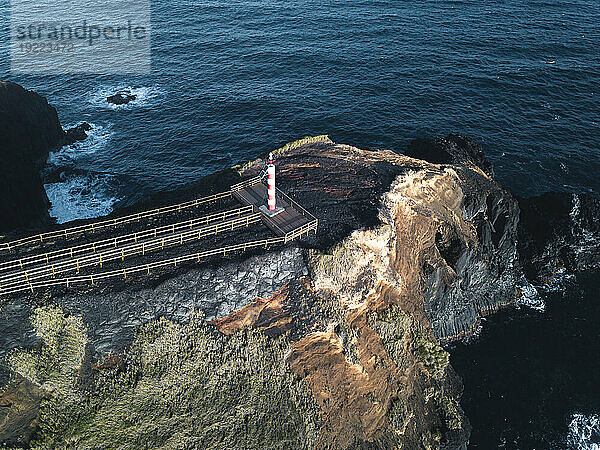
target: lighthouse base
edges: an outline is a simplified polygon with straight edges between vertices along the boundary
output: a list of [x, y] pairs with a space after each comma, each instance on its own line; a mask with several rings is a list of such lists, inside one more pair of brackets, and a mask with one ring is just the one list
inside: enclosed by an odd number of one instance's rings
[[261, 205], [259, 209], [260, 211], [261, 212], [269, 217], [273, 217], [281, 213], [285, 210], [283, 207], [277, 207], [274, 211], [270, 211], [266, 205]]

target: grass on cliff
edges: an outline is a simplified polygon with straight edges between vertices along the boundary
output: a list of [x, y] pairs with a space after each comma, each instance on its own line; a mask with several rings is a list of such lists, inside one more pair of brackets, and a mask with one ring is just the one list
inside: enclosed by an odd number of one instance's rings
[[[87, 338], [87, 331], [81, 319], [74, 316], [66, 317], [58, 307], [47, 306], [36, 309], [31, 317], [31, 321], [38, 337], [42, 342], [41, 351], [25, 350], [12, 351], [8, 356], [8, 363], [11, 368], [33, 382], [51, 390], [55, 389], [63, 395], [68, 393], [73, 394], [72, 384], [73, 374], [81, 364], [83, 360]], [[71, 395], [73, 399], [78, 395]]]
[[[290, 142], [279, 148], [271, 152], [275, 156], [282, 155], [294, 149], [305, 145], [322, 142], [332, 142], [327, 135], [319, 135], [317, 136], [308, 136], [298, 140]], [[268, 156], [267, 154], [263, 155], [263, 156], [247, 162], [233, 166], [232, 169], [236, 170], [240, 175], [251, 166], [257, 162], [260, 161]]]
[[286, 337], [272, 339], [255, 330], [246, 330], [229, 337], [223, 336], [196, 314], [188, 324], [181, 325], [162, 319], [142, 326], [120, 368], [88, 371], [89, 383], [80, 381], [82, 370], [75, 369], [84, 359], [87, 337], [80, 319], [66, 316], [57, 308], [39, 308], [32, 318], [36, 331], [44, 342], [40, 353], [21, 350], [10, 355], [12, 369], [37, 382], [55, 386], [51, 400], [41, 402], [40, 425], [34, 447], [110, 448], [118, 446], [124, 448], [171, 447], [198, 448], [312, 448], [320, 426], [316, 406], [304, 383], [289, 371], [283, 359], [290, 346]]

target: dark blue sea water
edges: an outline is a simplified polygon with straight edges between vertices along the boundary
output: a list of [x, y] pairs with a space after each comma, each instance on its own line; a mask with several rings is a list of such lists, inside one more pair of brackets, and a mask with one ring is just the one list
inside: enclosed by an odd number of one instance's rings
[[[306, 135], [329, 134], [335, 141], [370, 148], [401, 150], [412, 137], [459, 132], [480, 140], [493, 163], [499, 180], [517, 194], [532, 195], [551, 190], [600, 191], [600, 2], [588, 0], [554, 1], [357, 1], [353, 2], [257, 0], [224, 1], [156, 0], [152, 2], [152, 73], [134, 76], [89, 76], [75, 75], [13, 76], [9, 71], [7, 44], [0, 47], [0, 75], [45, 95], [58, 110], [63, 126], [85, 120], [95, 125], [90, 140], [51, 157], [52, 164], [73, 165], [79, 170], [60, 183], [48, 184], [47, 190], [54, 203], [53, 213], [63, 220], [109, 212], [115, 204], [129, 204], [154, 191], [172, 189]], [[479, 442], [498, 444], [485, 415], [491, 420], [503, 413], [502, 406], [491, 401], [471, 403], [467, 413], [477, 416]], [[550, 423], [532, 416], [525, 428], [511, 422], [511, 435], [551, 432], [546, 427], [561, 423], [563, 427], [552, 432], [564, 435], [577, 410], [559, 411]], [[131, 105], [109, 108], [104, 97], [125, 87], [139, 96]], [[0, 0], [1, 43], [8, 40], [8, 1]], [[470, 349], [473, 362], [488, 350], [485, 338]], [[469, 365], [462, 364], [462, 375], [471, 383]], [[581, 394], [589, 385], [579, 383], [571, 388]], [[539, 400], [519, 390], [523, 402]], [[490, 377], [503, 376], [500, 366]], [[528, 383], [533, 392], [539, 385]]]
[[600, 271], [596, 270], [588, 273], [566, 276], [555, 289], [539, 290], [546, 306], [544, 313], [525, 308], [500, 312], [486, 319], [479, 336], [468, 341], [450, 346], [451, 364], [460, 373], [466, 388], [462, 400], [462, 404], [474, 428], [471, 440], [471, 448], [568, 449], [600, 450], [600, 336], [598, 332], [598, 320], [600, 316], [600, 286], [598, 282]]
[[[327, 133], [335, 140], [364, 147], [401, 150], [412, 137], [459, 131], [482, 141], [501, 181], [519, 194], [534, 194], [549, 190], [600, 190], [600, 2], [589, 0], [559, 1], [424, 1], [416, 2], [360, 1], [348, 3], [305, 0], [292, 3], [284, 1], [221, 1], [153, 0], [152, 74], [141, 76], [10, 76], [6, 45], [0, 54], [0, 74], [47, 96], [65, 125], [85, 120], [103, 128], [95, 147], [73, 151], [78, 167], [116, 175], [107, 193], [125, 202], [150, 191], [175, 187], [303, 136]], [[106, 94], [128, 86], [142, 96], [136, 104], [114, 109], [104, 103]], [[8, 2], [0, 1], [0, 25], [8, 39]]]

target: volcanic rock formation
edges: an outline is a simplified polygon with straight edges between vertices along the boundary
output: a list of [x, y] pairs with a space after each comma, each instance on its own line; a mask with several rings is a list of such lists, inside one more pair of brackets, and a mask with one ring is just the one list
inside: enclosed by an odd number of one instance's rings
[[48, 210], [49, 202], [39, 174], [40, 170], [44, 165], [50, 151], [63, 145], [64, 135], [55, 108], [49, 105], [45, 98], [14, 83], [8, 82], [0, 82], [0, 153], [0, 231], [46, 224], [49, 220]]
[[[319, 218], [319, 233], [303, 240], [296, 249], [271, 250], [226, 262], [215, 268], [179, 268], [176, 273], [155, 275], [150, 283], [127, 279], [116, 288], [92, 288], [53, 297], [50, 301], [62, 308], [32, 308], [30, 334], [38, 335], [37, 350], [12, 349], [6, 358], [10, 370], [42, 386], [54, 386], [53, 400], [41, 400], [39, 410], [40, 430], [36, 436], [40, 445], [84, 447], [119, 445], [133, 447], [152, 446], [269, 448], [466, 448], [470, 426], [460, 406], [461, 383], [440, 343], [470, 333], [482, 316], [515, 300], [522, 275], [517, 254], [518, 204], [492, 177], [491, 167], [476, 143], [458, 135], [443, 139], [420, 141], [409, 148], [431, 162], [388, 151], [369, 151], [334, 143], [326, 137], [306, 139], [277, 150], [279, 186]], [[119, 356], [96, 354], [88, 348], [97, 344], [107, 345], [106, 329], [118, 336], [134, 334]], [[264, 162], [258, 159], [220, 175], [233, 179], [257, 175]], [[134, 323], [120, 308], [141, 312]], [[272, 279], [256, 288], [257, 277]]]

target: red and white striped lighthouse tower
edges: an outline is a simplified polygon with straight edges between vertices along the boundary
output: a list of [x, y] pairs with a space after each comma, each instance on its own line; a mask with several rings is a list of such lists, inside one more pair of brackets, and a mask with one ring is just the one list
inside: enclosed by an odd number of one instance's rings
[[275, 161], [271, 152], [267, 161], [267, 179], [268, 201], [268, 210], [272, 212], [276, 210], [276, 200], [275, 177]]
[[284, 207], [277, 207], [276, 200], [275, 173], [275, 160], [271, 152], [266, 162], [267, 184], [267, 192], [268, 196], [267, 205], [262, 205], [259, 209], [265, 214], [271, 217], [276, 215], [284, 211]]

